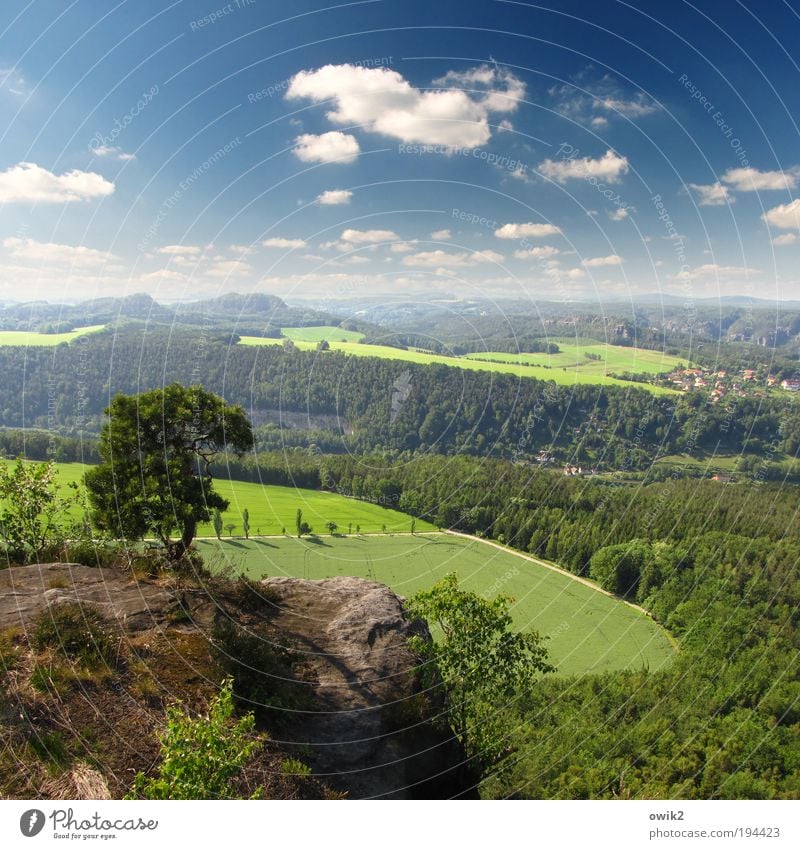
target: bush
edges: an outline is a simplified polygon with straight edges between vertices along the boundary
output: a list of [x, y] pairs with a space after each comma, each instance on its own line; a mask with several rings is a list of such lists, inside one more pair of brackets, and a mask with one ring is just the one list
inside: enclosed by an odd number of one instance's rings
[[[263, 743], [254, 733], [254, 718], [252, 712], [239, 719], [234, 718], [231, 680], [227, 680], [214, 700], [207, 715], [193, 718], [180, 707], [169, 708], [166, 729], [161, 739], [161, 762], [156, 776], [150, 777], [138, 772], [131, 791], [126, 798], [139, 798], [156, 800], [229, 799], [237, 797], [234, 780], [241, 775], [248, 762]], [[259, 788], [252, 797], [261, 795]]]
[[46, 648], [55, 648], [70, 659], [84, 664], [89, 667], [95, 667], [103, 664], [111, 666], [116, 664], [119, 647], [119, 637], [114, 626], [95, 609], [74, 603], [66, 603], [50, 607], [41, 613], [34, 623], [32, 642], [33, 647], [40, 651]]

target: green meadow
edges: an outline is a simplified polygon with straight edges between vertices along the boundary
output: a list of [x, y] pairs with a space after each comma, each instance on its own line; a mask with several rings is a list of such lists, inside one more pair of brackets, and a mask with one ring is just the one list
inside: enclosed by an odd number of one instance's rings
[[[223, 525], [234, 525], [233, 530], [224, 530], [224, 535], [243, 535], [242, 511], [248, 509], [251, 534], [281, 534], [283, 527], [290, 533], [295, 529], [297, 508], [302, 510], [303, 518], [317, 533], [328, 533], [325, 526], [332, 521], [338, 525], [340, 531], [347, 532], [351, 524], [354, 533], [359, 526], [362, 533], [382, 533], [384, 526], [388, 532], [411, 532], [411, 516], [381, 505], [355, 499], [329, 492], [221, 479], [216, 478], [213, 489], [229, 501], [230, 507], [223, 515]], [[55, 465], [58, 472], [57, 480], [65, 494], [70, 492], [68, 485], [73, 482], [81, 484], [85, 470], [89, 467], [79, 463], [60, 463]], [[198, 534], [212, 536], [214, 532], [210, 523], [199, 527]], [[433, 530], [434, 526], [418, 518], [416, 525], [418, 530]], [[0, 463], [11, 464], [12, 460], [0, 460]]]
[[285, 338], [289, 338], [296, 342], [310, 342], [317, 343], [323, 340], [342, 342], [356, 342], [365, 337], [363, 333], [346, 330], [342, 328], [333, 326], [317, 326], [309, 327], [282, 328], [281, 332]]
[[95, 325], [75, 329], [69, 332], [56, 334], [49, 334], [25, 331], [0, 331], [0, 346], [27, 346], [52, 347], [65, 342], [70, 342], [79, 337], [102, 330], [106, 325]]
[[645, 668], [655, 671], [667, 665], [675, 654], [668, 633], [642, 612], [561, 571], [476, 539], [437, 533], [411, 535], [333, 536], [326, 534], [300, 539], [290, 536], [281, 538], [202, 540], [197, 544], [208, 565], [217, 570], [229, 567], [254, 579], [270, 576], [289, 576], [312, 579], [351, 575], [383, 582], [405, 597], [430, 586], [449, 572], [457, 572], [463, 586], [491, 599], [501, 592], [514, 598], [512, 610], [515, 624], [520, 630], [534, 629], [548, 638], [548, 648], [560, 674], [565, 675]]
[[[573, 346], [556, 355], [538, 354], [525, 354], [517, 355], [494, 352], [479, 353], [460, 357], [449, 357], [412, 349], [406, 350], [382, 345], [360, 344], [354, 341], [338, 341], [336, 337], [319, 335], [329, 341], [330, 349], [354, 356], [371, 357], [400, 360], [422, 365], [439, 364], [476, 371], [485, 371], [553, 381], [560, 385], [590, 384], [623, 386], [629, 388], [642, 388], [655, 394], [671, 394], [673, 390], [644, 383], [634, 383], [613, 378], [607, 372], [640, 372], [657, 373], [671, 370], [680, 360], [656, 352], [617, 346], [608, 346], [595, 342], [582, 346], [576, 345], [574, 340], [568, 344]], [[283, 340], [250, 336], [243, 336], [239, 343], [245, 345], [281, 345]], [[292, 336], [296, 346], [302, 350], [314, 350], [319, 342]], [[602, 361], [590, 360], [583, 355], [587, 352], [604, 356]], [[301, 330], [320, 330], [321, 328], [288, 328], [281, 332]]]

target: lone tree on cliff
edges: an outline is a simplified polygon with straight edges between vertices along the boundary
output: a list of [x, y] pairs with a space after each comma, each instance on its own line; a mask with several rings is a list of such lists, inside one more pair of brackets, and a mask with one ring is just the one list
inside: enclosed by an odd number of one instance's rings
[[[128, 539], [141, 539], [148, 531], [162, 541], [171, 559], [179, 559], [194, 539], [198, 523], [208, 522], [215, 510], [224, 511], [230, 504], [213, 489], [210, 464], [222, 450], [241, 454], [253, 444], [252, 428], [243, 409], [226, 403], [223, 399], [198, 386], [185, 387], [176, 383], [135, 396], [117, 395], [105, 411], [107, 418], [100, 436], [101, 464], [85, 474], [85, 482], [97, 526]], [[172, 538], [176, 530], [180, 536], [176, 541]]]

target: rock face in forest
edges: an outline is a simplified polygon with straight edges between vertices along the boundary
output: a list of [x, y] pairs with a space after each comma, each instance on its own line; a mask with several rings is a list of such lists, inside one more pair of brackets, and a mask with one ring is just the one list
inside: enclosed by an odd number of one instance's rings
[[440, 798], [458, 795], [466, 791], [462, 752], [447, 732], [430, 724], [442, 694], [420, 692], [415, 671], [418, 660], [408, 648], [408, 638], [416, 634], [430, 638], [426, 624], [407, 619], [401, 598], [385, 585], [350, 576], [314, 581], [291, 578], [271, 578], [262, 582], [278, 609], [274, 624], [303, 655], [304, 678], [314, 695], [315, 706], [311, 715], [296, 718], [289, 725], [289, 738], [304, 751], [316, 774], [325, 775], [332, 784], [346, 789], [352, 798]]
[[[258, 644], [284, 647], [289, 688], [303, 696], [292, 709], [255, 708], [259, 724], [272, 739], [256, 767], [256, 778], [274, 798], [345, 794], [349, 798], [446, 798], [474, 794], [462, 752], [445, 725], [434, 721], [441, 704], [441, 692], [421, 693], [407, 639], [414, 634], [429, 637], [425, 623], [409, 621], [400, 598], [385, 585], [345, 576], [316, 582], [283, 577], [250, 584], [218, 578], [208, 581], [134, 579], [129, 572], [70, 564], [45, 564], [0, 570], [0, 691], [8, 709], [0, 711], [0, 741], [17, 759], [8, 771], [0, 757], [0, 794], [7, 797], [72, 798], [120, 797], [128, 790], [134, 771], [151, 769], [158, 758], [158, 736], [164, 725], [166, 706], [177, 701], [202, 712], [232, 666], [219, 645], [219, 626], [231, 624]], [[38, 623], [62, 606], [99, 613], [115, 633], [113, 659], [92, 673], [60, 654], [58, 645], [43, 649], [33, 639]], [[283, 759], [292, 756], [311, 767], [313, 778], [290, 781], [281, 777]], [[59, 761], [57, 770], [49, 761], [51, 754]]]

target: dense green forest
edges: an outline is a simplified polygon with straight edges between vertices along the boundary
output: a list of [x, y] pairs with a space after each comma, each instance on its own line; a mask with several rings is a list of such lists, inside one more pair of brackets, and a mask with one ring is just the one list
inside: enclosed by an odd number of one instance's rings
[[743, 453], [769, 459], [763, 474], [781, 478], [780, 455], [794, 455], [800, 446], [800, 411], [792, 398], [774, 394], [741, 398], [710, 405], [700, 394], [655, 396], [633, 387], [568, 386], [527, 378], [465, 371], [440, 365], [420, 366], [392, 360], [350, 357], [335, 351], [307, 352], [274, 346], [250, 347], [229, 344], [211, 332], [130, 329], [126, 332], [100, 333], [52, 348], [0, 348], [0, 410], [5, 428], [39, 428], [73, 437], [99, 433], [103, 409], [115, 394], [142, 391], [172, 382], [198, 383], [246, 408], [259, 434], [259, 446], [265, 449], [316, 445], [325, 452], [416, 451], [443, 454], [466, 453], [532, 463], [543, 450], [557, 460], [595, 468], [633, 471], [647, 469], [657, 455], [677, 453]]

